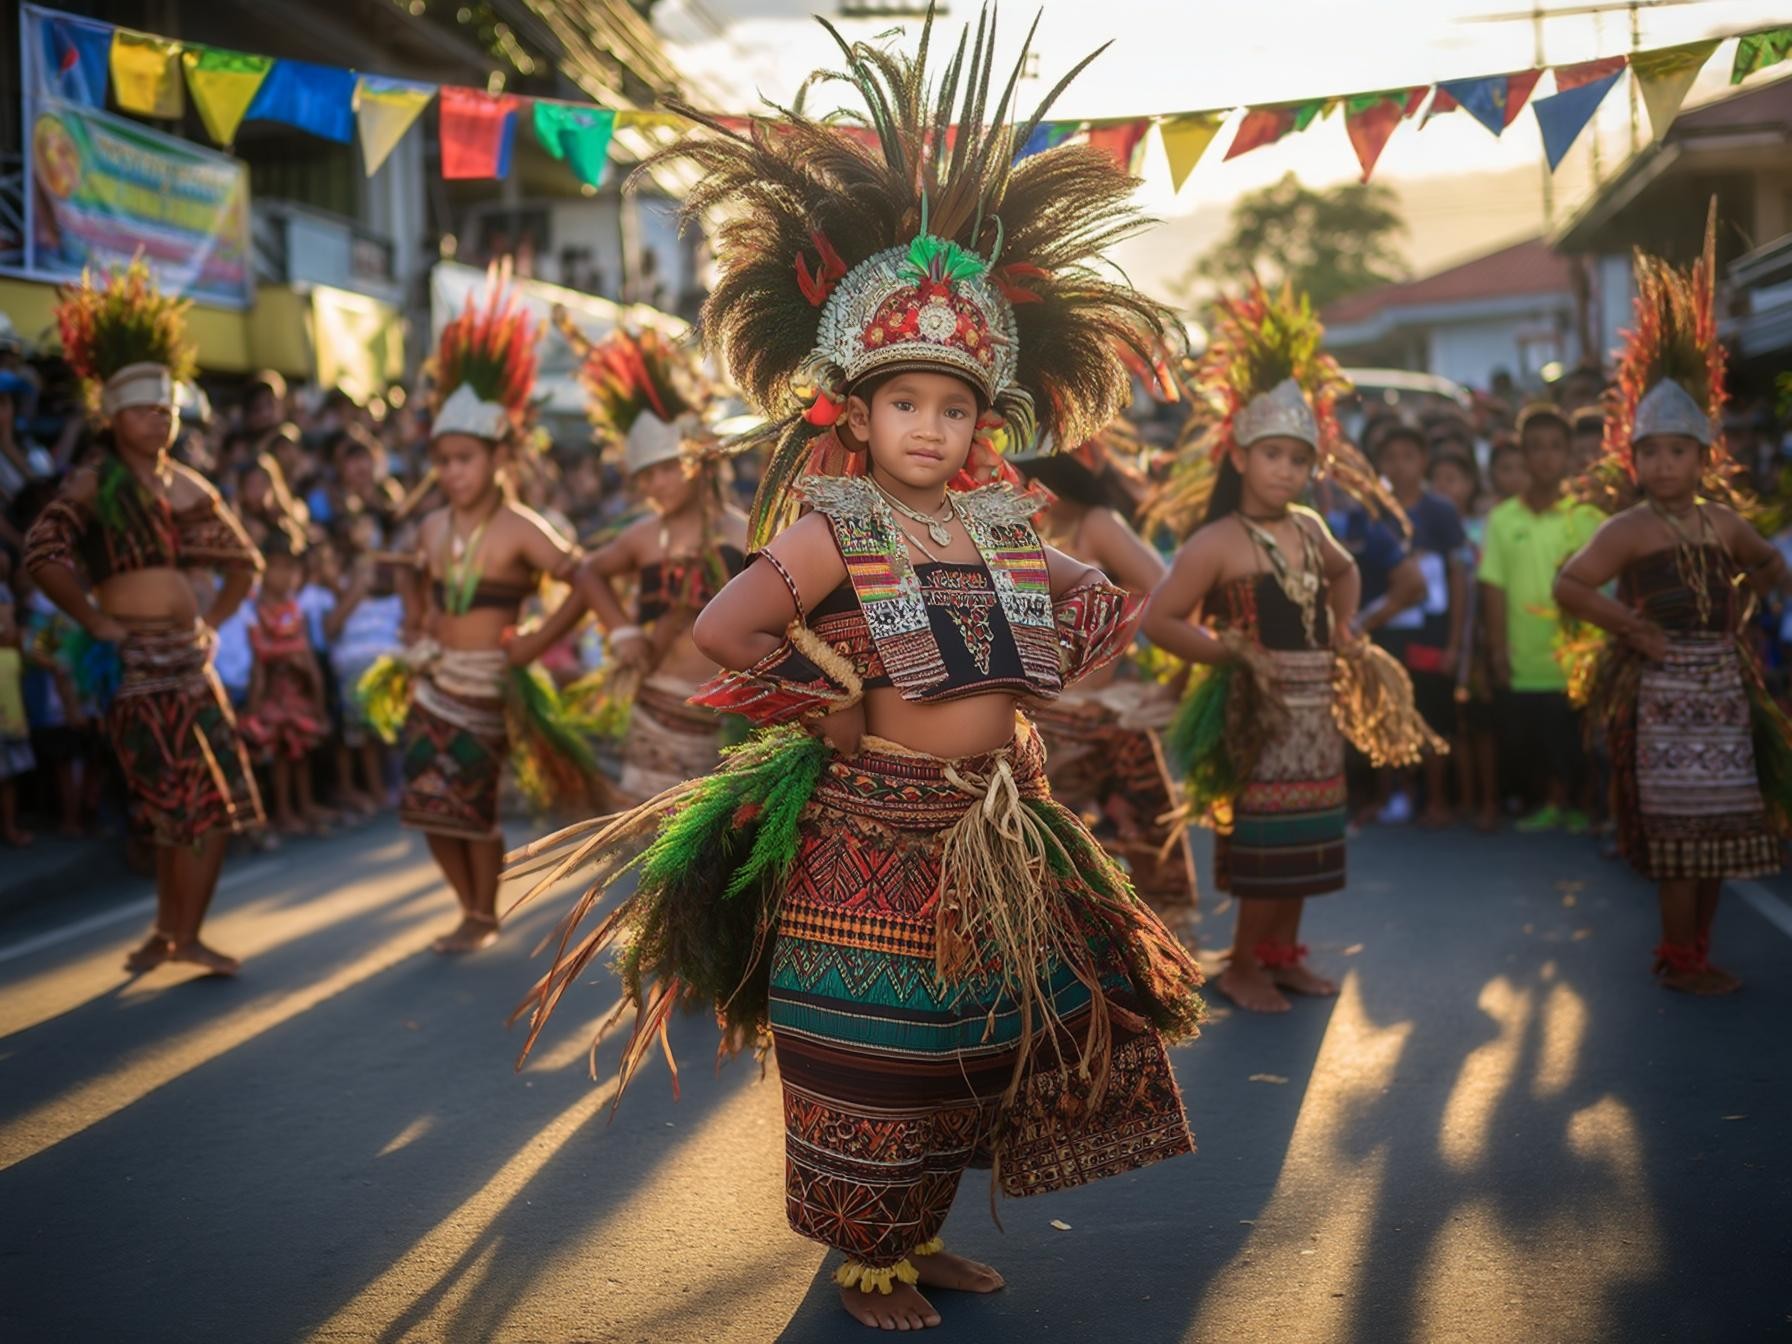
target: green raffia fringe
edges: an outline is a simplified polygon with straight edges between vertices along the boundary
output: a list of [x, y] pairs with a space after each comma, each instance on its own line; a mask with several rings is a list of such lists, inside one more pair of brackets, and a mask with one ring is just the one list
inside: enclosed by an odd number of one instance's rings
[[627, 923], [633, 935], [620, 958], [620, 970], [631, 996], [644, 1003], [644, 984], [678, 979], [691, 999], [714, 1003], [727, 1026], [758, 1029], [768, 1012], [770, 935], [777, 900], [798, 852], [798, 823], [822, 775], [831, 748], [793, 725], [763, 730], [726, 754], [722, 767], [703, 781], [661, 825], [656, 836], [638, 860], [640, 875]]
[[355, 691], [369, 724], [384, 742], [391, 746], [398, 741], [411, 702], [415, 673], [401, 656], [389, 653], [378, 658], [359, 679]]
[[603, 782], [599, 763], [575, 716], [569, 714], [548, 674], [538, 667], [511, 667], [506, 681], [505, 712], [512, 765], [523, 795], [541, 813], [607, 811], [608, 791]]
[[1217, 809], [1229, 808], [1247, 782], [1228, 746], [1228, 706], [1237, 672], [1237, 663], [1204, 665], [1194, 670], [1191, 684], [1165, 734], [1164, 743], [1167, 759], [1173, 770], [1184, 779], [1188, 802], [1195, 818], [1211, 817]]
[[1780, 835], [1792, 834], [1792, 721], [1756, 677], [1744, 674], [1750, 703], [1752, 735], [1757, 776], [1768, 818]]
[[[568, 712], [588, 736], [618, 743], [625, 735], [632, 718], [634, 699], [632, 688], [639, 684], [636, 678], [619, 679], [617, 664], [605, 664], [568, 685], [561, 693]], [[627, 686], [618, 686], [619, 680], [626, 680]]]

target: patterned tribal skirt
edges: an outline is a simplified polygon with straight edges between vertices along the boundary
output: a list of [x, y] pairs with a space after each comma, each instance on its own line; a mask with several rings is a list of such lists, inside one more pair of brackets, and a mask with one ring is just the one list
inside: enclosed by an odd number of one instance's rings
[[[857, 756], [831, 762], [805, 814], [796, 863], [781, 902], [770, 970], [770, 1020], [785, 1101], [787, 1212], [794, 1229], [870, 1267], [892, 1267], [939, 1233], [964, 1169], [997, 1159], [1000, 1189], [1016, 1197], [1063, 1189], [1194, 1150], [1163, 1040], [1144, 1018], [1125, 957], [1093, 926], [1082, 931], [1098, 961], [1112, 1029], [1107, 1090], [1093, 1110], [1084, 1105], [1049, 1040], [1037, 1049], [1013, 1103], [1003, 1104], [1021, 1051], [1018, 1006], [985, 973], [945, 986], [936, 973], [936, 922], [943, 834], [976, 803], [947, 777], [948, 763], [869, 738]], [[1022, 799], [1049, 799], [1039, 739], [1024, 726], [1010, 749], [950, 763], [961, 775], [986, 775], [1006, 756]], [[1072, 1059], [1094, 1002], [1084, 982], [1054, 964], [1048, 983]], [[1083, 889], [1073, 871], [1061, 881], [1077, 910]], [[1135, 899], [1129, 918], [1156, 921]]]
[[648, 799], [685, 781], [711, 773], [717, 768], [722, 740], [721, 720], [715, 712], [686, 703], [696, 686], [662, 673], [646, 678], [637, 691], [622, 749], [620, 792], [637, 801]]
[[1621, 851], [1638, 872], [1654, 880], [1754, 877], [1780, 871], [1780, 844], [1769, 827], [1756, 774], [1749, 702], [1738, 652], [1729, 636], [1673, 636], [1665, 662], [1643, 668], [1634, 714], [1613, 726], [1614, 802]]
[[473, 840], [500, 839], [498, 816], [500, 782], [508, 748], [503, 692], [507, 661], [502, 651], [447, 651], [417, 681], [399, 742], [404, 784], [400, 804], [400, 823], [425, 832]]
[[1328, 650], [1267, 650], [1276, 670], [1276, 687], [1290, 713], [1289, 729], [1265, 745], [1254, 773], [1236, 803], [1231, 828], [1215, 836], [1215, 886], [1239, 899], [1311, 897], [1340, 889], [1345, 885], [1346, 786], [1344, 776], [1344, 742], [1333, 717], [1333, 654]]
[[132, 628], [119, 648], [123, 677], [108, 714], [108, 728], [129, 793], [132, 825], [160, 845], [191, 844], [215, 830], [242, 831], [262, 824], [263, 815], [252, 772], [227, 699], [209, 660], [216, 636], [199, 621], [190, 626], [143, 626]]
[[1187, 827], [1170, 827], [1160, 821], [1176, 806], [1174, 789], [1157, 732], [1121, 726], [1124, 705], [1160, 688], [1146, 684], [1122, 682], [1090, 694], [1067, 692], [1056, 701], [1042, 702], [1026, 710], [1044, 739], [1053, 798], [1073, 809], [1092, 807], [1100, 813], [1099, 835], [1110, 851], [1125, 861], [1139, 894], [1167, 918], [1197, 906], [1197, 887]]

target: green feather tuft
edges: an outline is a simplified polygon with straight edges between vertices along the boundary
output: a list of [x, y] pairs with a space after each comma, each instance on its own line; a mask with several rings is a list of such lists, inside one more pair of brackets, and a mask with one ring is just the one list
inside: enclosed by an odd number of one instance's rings
[[1235, 672], [1232, 664], [1207, 665], [1196, 669], [1189, 689], [1164, 736], [1165, 755], [1175, 772], [1184, 778], [1189, 801], [1197, 816], [1211, 815], [1217, 805], [1232, 803], [1244, 785], [1227, 745], [1227, 708]]
[[382, 740], [390, 746], [398, 741], [412, 698], [414, 672], [401, 656], [385, 655], [377, 659], [359, 679], [355, 692], [370, 725]]

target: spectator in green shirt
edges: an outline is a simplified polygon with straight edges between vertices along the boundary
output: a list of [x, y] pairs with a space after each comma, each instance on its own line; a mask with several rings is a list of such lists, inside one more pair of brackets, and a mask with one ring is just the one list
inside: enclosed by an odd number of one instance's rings
[[1590, 822], [1581, 806], [1586, 766], [1577, 719], [1566, 695], [1566, 677], [1553, 655], [1558, 619], [1552, 589], [1559, 568], [1590, 538], [1602, 520], [1598, 510], [1569, 498], [1563, 485], [1570, 465], [1571, 424], [1560, 410], [1547, 404], [1528, 407], [1519, 420], [1520, 445], [1529, 479], [1525, 491], [1497, 506], [1488, 517], [1484, 549], [1478, 572], [1495, 685], [1502, 748], [1527, 772], [1543, 768], [1542, 806], [1517, 824], [1522, 831], [1564, 828], [1583, 833]]

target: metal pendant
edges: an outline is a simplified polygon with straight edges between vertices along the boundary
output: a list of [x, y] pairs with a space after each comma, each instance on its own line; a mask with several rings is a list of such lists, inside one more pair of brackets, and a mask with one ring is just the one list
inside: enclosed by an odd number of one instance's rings
[[947, 525], [939, 521], [931, 521], [928, 525], [928, 533], [935, 544], [944, 547], [950, 545], [952, 540], [952, 535]]

